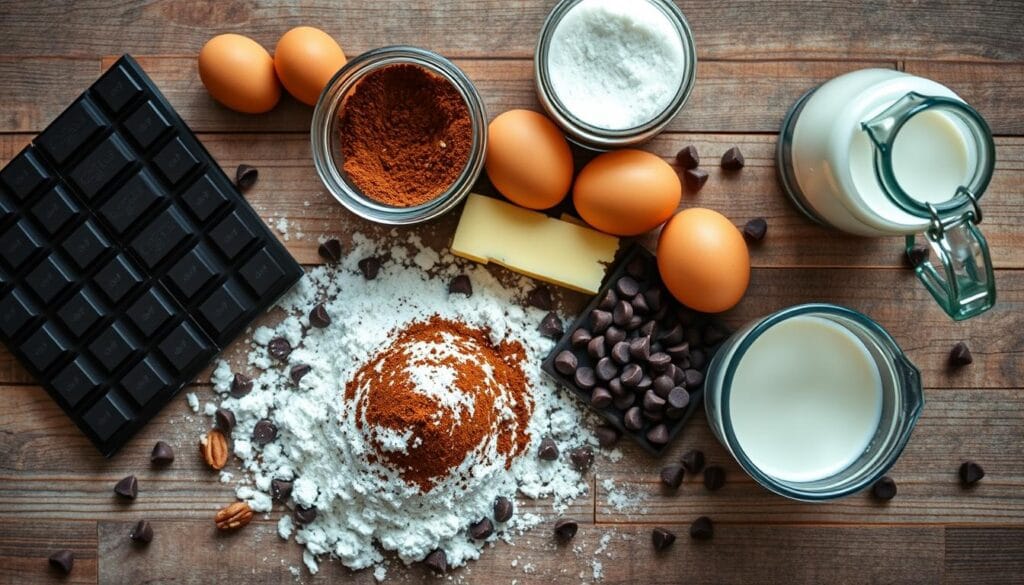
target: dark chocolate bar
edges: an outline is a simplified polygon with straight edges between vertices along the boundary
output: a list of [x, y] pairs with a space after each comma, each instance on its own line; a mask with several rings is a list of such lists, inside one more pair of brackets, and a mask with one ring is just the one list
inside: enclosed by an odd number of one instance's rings
[[261, 220], [137, 63], [125, 55], [0, 171], [0, 338], [105, 455], [112, 455], [167, 402], [302, 275], [302, 269]]

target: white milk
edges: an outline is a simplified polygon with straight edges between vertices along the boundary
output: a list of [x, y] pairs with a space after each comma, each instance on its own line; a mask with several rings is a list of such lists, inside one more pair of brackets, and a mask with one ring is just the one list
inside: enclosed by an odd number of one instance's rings
[[803, 315], [781, 321], [760, 335], [743, 355], [733, 378], [729, 403], [729, 416], [739, 445], [754, 465], [765, 474], [784, 481], [805, 482], [829, 477], [845, 469], [865, 451], [879, 424], [882, 407], [882, 383], [877, 365], [860, 339], [832, 321], [816, 316]]
[[[893, 168], [901, 187], [914, 199], [937, 204], [951, 199], [959, 186], [967, 184], [974, 162], [963, 130], [949, 115], [936, 111], [925, 111], [909, 119], [897, 135], [893, 151]], [[856, 132], [851, 142], [850, 153], [850, 169], [856, 188], [869, 206], [881, 215], [891, 208], [877, 180], [874, 169], [874, 147], [866, 132]]]

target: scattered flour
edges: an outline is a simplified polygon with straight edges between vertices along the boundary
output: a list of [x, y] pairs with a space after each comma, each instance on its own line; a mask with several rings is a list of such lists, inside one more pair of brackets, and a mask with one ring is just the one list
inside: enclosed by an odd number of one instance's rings
[[[233, 373], [229, 364], [220, 361], [211, 376], [222, 407], [234, 411], [238, 422], [233, 432], [233, 450], [245, 470], [235, 493], [259, 512], [271, 512], [270, 484], [272, 479], [293, 480], [292, 505], [316, 506], [317, 519], [304, 527], [293, 522], [287, 509], [279, 511], [278, 534], [304, 545], [303, 563], [315, 574], [321, 556], [333, 556], [352, 569], [372, 568], [378, 580], [386, 574], [384, 553], [391, 550], [404, 564], [420, 560], [435, 549], [444, 549], [450, 566], [460, 566], [479, 557], [484, 547], [500, 538], [507, 540], [565, 510], [570, 501], [587, 492], [587, 483], [564, 457], [548, 463], [535, 457], [540, 439], [550, 435], [564, 454], [583, 443], [597, 445], [577, 404], [543, 375], [538, 366], [554, 344], [536, 331], [545, 312], [522, 305], [526, 292], [536, 284], [525, 277], [506, 289], [486, 269], [425, 248], [416, 236], [391, 240], [385, 249], [361, 234], [353, 234], [353, 248], [337, 267], [314, 267], [278, 304], [286, 315], [279, 325], [255, 329], [246, 363], [237, 370], [253, 377], [253, 391], [239, 399], [228, 394]], [[350, 415], [354, 408], [344, 400], [344, 386], [359, 368], [390, 343], [397, 329], [435, 315], [489, 331], [492, 342], [514, 339], [525, 348], [524, 370], [535, 406], [527, 429], [531, 442], [525, 453], [508, 465], [479, 465], [472, 452], [456, 470], [424, 493], [371, 456]], [[551, 515], [538, 508], [518, 514], [485, 542], [472, 541], [467, 533], [469, 523], [491, 515], [496, 496], [514, 497], [518, 494], [533, 499], [550, 498]], [[441, 403], [454, 399], [441, 371], [419, 379], [419, 390]], [[266, 416], [279, 427], [278, 439], [262, 447], [250, 440], [255, 423]], [[270, 359], [266, 347], [268, 340], [280, 336], [288, 339], [294, 349], [284, 364]], [[371, 255], [386, 258], [376, 280], [365, 281], [358, 269], [358, 261]], [[448, 280], [460, 272], [469, 275], [473, 285], [473, 296], [448, 295]], [[308, 312], [318, 302], [324, 303], [333, 323], [325, 329], [309, 328]], [[396, 433], [385, 437], [387, 448], [404, 449], [412, 434]], [[302, 363], [312, 368], [297, 387], [289, 378], [290, 367]], [[474, 407], [471, 401], [457, 405], [467, 411]], [[523, 572], [531, 573], [534, 565], [526, 564]]]

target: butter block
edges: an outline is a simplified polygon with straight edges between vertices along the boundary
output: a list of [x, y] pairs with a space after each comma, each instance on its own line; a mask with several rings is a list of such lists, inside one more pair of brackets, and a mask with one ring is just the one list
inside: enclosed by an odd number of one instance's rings
[[608, 267], [613, 262], [620, 239], [592, 229], [558, 219], [493, 198], [471, 193], [467, 200], [451, 246], [452, 253], [484, 264], [493, 262], [514, 271], [557, 285], [592, 295], [597, 293]]

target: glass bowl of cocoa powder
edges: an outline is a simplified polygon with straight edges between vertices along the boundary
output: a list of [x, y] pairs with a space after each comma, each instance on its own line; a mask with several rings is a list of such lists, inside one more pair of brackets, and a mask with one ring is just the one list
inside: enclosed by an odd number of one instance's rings
[[470, 79], [451, 61], [433, 52], [410, 46], [392, 46], [369, 51], [350, 61], [328, 83], [315, 107], [311, 129], [312, 154], [318, 174], [329, 191], [342, 205], [360, 217], [384, 224], [403, 225], [423, 222], [437, 217], [457, 206], [471, 190], [482, 172], [487, 138], [487, 115], [480, 96]]

